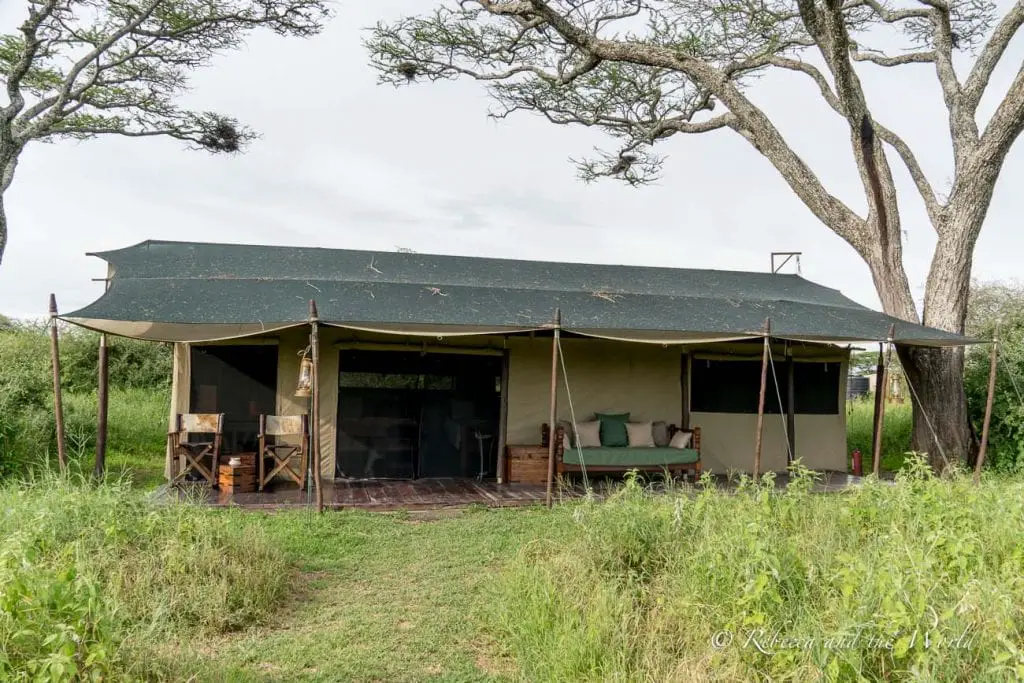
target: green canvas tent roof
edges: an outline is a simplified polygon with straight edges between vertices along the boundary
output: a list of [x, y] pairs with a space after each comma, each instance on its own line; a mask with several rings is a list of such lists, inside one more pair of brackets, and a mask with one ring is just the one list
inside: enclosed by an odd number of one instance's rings
[[308, 323], [308, 300], [316, 300], [323, 324], [405, 334], [446, 336], [527, 331], [551, 327], [555, 308], [561, 311], [563, 329], [578, 334], [646, 342], [675, 343], [760, 337], [764, 319], [771, 318], [772, 337], [843, 344], [886, 340], [890, 324], [895, 324], [895, 342], [928, 346], [959, 345], [972, 341], [951, 333], [899, 320], [859, 305], [837, 291], [789, 274], [547, 262], [390, 252], [266, 246], [148, 241], [122, 249], [94, 254], [110, 263], [109, 290], [94, 303], [61, 317], [69, 322], [113, 334], [165, 341], [205, 341], [257, 334]]

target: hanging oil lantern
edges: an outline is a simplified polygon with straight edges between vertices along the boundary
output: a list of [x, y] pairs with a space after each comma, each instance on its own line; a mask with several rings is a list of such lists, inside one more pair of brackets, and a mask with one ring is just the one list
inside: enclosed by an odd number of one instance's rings
[[299, 370], [299, 374], [296, 391], [294, 395], [297, 397], [310, 397], [312, 384], [312, 360], [306, 352], [303, 352]]

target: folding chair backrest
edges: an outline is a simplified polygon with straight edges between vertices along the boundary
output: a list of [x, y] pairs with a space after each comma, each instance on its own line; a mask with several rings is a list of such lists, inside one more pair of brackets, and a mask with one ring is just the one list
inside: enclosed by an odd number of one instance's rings
[[261, 432], [266, 436], [306, 435], [308, 431], [307, 415], [290, 416], [265, 415], [261, 417]]
[[223, 414], [207, 414], [179, 414], [178, 419], [178, 432], [206, 434], [222, 434], [223, 430]]

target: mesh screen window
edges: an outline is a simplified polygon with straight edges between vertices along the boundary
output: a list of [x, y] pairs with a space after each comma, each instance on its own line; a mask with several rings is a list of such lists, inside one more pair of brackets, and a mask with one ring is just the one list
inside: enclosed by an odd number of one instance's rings
[[[762, 362], [750, 360], [713, 360], [696, 358], [692, 361], [691, 392], [691, 411], [696, 412], [725, 413], [757, 413]], [[839, 413], [839, 387], [841, 364], [837, 362], [794, 362], [795, 414], [835, 415]], [[785, 413], [788, 394], [788, 371], [784, 362], [775, 362], [775, 375], [769, 366], [764, 411], [771, 414]]]
[[495, 477], [500, 398], [501, 357], [390, 351], [346, 350], [341, 352], [339, 378], [337, 463], [338, 475], [359, 478], [471, 477], [482, 473], [487, 477]]
[[192, 346], [191, 354], [190, 413], [225, 413], [222, 453], [229, 454], [256, 452], [258, 445], [258, 418], [260, 414], [275, 414], [278, 350], [276, 345], [213, 345], [209, 346]]

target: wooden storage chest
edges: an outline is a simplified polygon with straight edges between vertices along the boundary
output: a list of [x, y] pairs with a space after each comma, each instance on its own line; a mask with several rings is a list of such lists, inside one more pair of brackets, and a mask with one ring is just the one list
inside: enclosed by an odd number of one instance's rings
[[[217, 477], [219, 489], [224, 492], [236, 493], [249, 492], [255, 492], [257, 488], [256, 454], [242, 454], [231, 456], [221, 456], [221, 461], [218, 467]], [[232, 466], [227, 462], [234, 457], [238, 458], [242, 461], [240, 466]]]
[[507, 450], [508, 475], [507, 482], [514, 483], [545, 484], [547, 480], [548, 458], [548, 448], [540, 445], [508, 445]]

